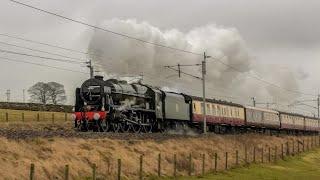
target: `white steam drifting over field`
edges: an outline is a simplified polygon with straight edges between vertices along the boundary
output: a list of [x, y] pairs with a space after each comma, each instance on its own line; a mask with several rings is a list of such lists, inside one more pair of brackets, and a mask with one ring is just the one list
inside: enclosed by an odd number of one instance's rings
[[[208, 59], [207, 68], [207, 90], [208, 96], [217, 98], [230, 100], [245, 103], [252, 97], [259, 97], [261, 101], [278, 102], [287, 102], [299, 96], [297, 94], [289, 93], [271, 85], [261, 83], [255, 79], [248, 76], [257, 76], [254, 74], [259, 74], [264, 79], [279, 85], [285, 89], [299, 90], [297, 79], [302, 77], [290, 70], [278, 68], [276, 65], [261, 65], [251, 58], [249, 51], [244, 41], [237, 30], [233, 28], [227, 28], [211, 24], [194, 28], [187, 32], [182, 32], [176, 29], [162, 30], [146, 22], [139, 22], [132, 19], [126, 20], [112, 19], [102, 23], [99, 25], [113, 31], [118, 32], [147, 41], [193, 52], [200, 53], [206, 52], [210, 56], [221, 59], [224, 63], [237, 69], [237, 71], [213, 59]], [[96, 55], [91, 57], [104, 73], [111, 75], [138, 75], [143, 73], [144, 77], [144, 82], [155, 85], [196, 95], [201, 95], [201, 81], [184, 75], [179, 80], [176, 72], [163, 68], [167, 65], [188, 64], [201, 63], [202, 56], [177, 51], [159, 47], [96, 30], [93, 35], [89, 47], [89, 52]], [[201, 76], [200, 67], [183, 67], [182, 70], [190, 74]], [[229, 95], [235, 97], [230, 99]]]

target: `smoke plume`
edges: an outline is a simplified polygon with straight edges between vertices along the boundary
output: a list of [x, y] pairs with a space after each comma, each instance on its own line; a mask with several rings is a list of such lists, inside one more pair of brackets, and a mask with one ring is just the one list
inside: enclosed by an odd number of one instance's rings
[[[263, 66], [253, 60], [250, 55], [245, 42], [236, 29], [223, 27], [212, 24], [194, 28], [187, 32], [182, 32], [176, 29], [161, 30], [146, 22], [138, 22], [133, 19], [126, 20], [112, 19], [102, 23], [99, 25], [110, 30], [148, 41], [167, 46], [192, 52], [201, 53], [205, 52], [212, 57], [207, 62], [207, 93], [209, 97], [224, 99], [240, 102], [247, 102], [252, 97], [259, 97], [264, 100], [273, 101], [288, 101], [298, 96], [298, 94], [291, 94], [273, 86], [268, 84], [264, 84], [250, 77], [256, 73], [263, 75], [262, 78], [275, 83], [287, 89], [299, 89], [294, 72], [279, 70], [276, 65], [272, 66]], [[200, 80], [182, 74], [182, 78], [178, 78], [178, 73], [163, 67], [168, 65], [187, 64], [200, 64], [202, 60], [202, 56], [181, 52], [175, 50], [159, 47], [96, 30], [93, 35], [88, 49], [91, 54], [96, 54], [91, 56], [94, 61], [106, 74], [119, 76], [124, 75], [138, 75], [143, 74], [144, 82], [150, 84], [197, 95], [201, 95], [201, 84]], [[194, 67], [182, 67], [182, 71], [201, 77], [201, 69], [199, 65]], [[222, 63], [213, 58], [219, 58]]]

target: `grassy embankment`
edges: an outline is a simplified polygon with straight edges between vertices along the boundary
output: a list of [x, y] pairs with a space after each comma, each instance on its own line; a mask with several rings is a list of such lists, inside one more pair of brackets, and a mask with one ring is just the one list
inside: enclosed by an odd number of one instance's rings
[[[100, 179], [114, 179], [117, 171], [117, 159], [122, 158], [122, 175], [123, 179], [137, 179], [137, 175], [139, 171], [139, 156], [144, 153], [144, 174], [147, 179], [151, 179], [156, 175], [157, 169], [157, 161], [158, 153], [162, 153], [162, 174], [166, 176], [172, 176], [173, 158], [173, 154], [177, 154], [177, 174], [183, 177], [187, 175], [188, 162], [187, 157], [192, 152], [193, 161], [195, 170], [193, 174], [200, 174], [202, 165], [201, 154], [206, 154], [205, 166], [207, 171], [212, 167], [212, 153], [217, 152], [219, 156], [218, 165], [218, 170], [223, 172], [224, 166], [224, 153], [229, 151], [229, 167], [234, 166], [235, 158], [234, 151], [239, 149], [239, 160], [242, 165], [244, 154], [243, 148], [245, 144], [248, 148], [248, 160], [252, 162], [252, 147], [263, 148], [279, 146], [289, 141], [296, 140], [299, 138], [292, 136], [286, 136], [280, 137], [251, 134], [245, 134], [243, 135], [215, 135], [188, 137], [181, 136], [166, 138], [163, 139], [161, 134], [158, 138], [135, 139], [129, 136], [120, 138], [107, 138], [109, 137], [95, 139], [71, 138], [35, 138], [14, 140], [1, 137], [0, 140], [0, 174], [7, 179], [27, 179], [29, 173], [30, 163], [34, 163], [36, 167], [35, 174], [36, 179], [63, 179], [64, 173], [64, 167], [67, 163], [70, 167], [70, 179], [85, 179], [91, 176], [93, 163], [97, 164], [97, 176]], [[228, 177], [232, 178], [232, 175], [224, 174], [220, 174], [212, 177]], [[257, 150], [257, 160], [261, 152]], [[234, 170], [229, 173], [235, 173], [239, 170]], [[180, 179], [187, 179], [186, 177]]]
[[[236, 179], [243, 180], [249, 180], [264, 179], [268, 180], [270, 179], [275, 180], [273, 179], [282, 180], [298, 180], [302, 179], [311, 180], [316, 180], [320, 179], [320, 149], [316, 150], [292, 157], [286, 158], [284, 161], [282, 160], [274, 164], [255, 164], [245, 167], [238, 168], [230, 170], [231, 171], [222, 172], [215, 174], [209, 174], [203, 177], [180, 177], [177, 179], [184, 179], [188, 180], [199, 179], [217, 180], [221, 179], [226, 180], [232, 180]], [[172, 179], [170, 178], [163, 178], [166, 179]]]

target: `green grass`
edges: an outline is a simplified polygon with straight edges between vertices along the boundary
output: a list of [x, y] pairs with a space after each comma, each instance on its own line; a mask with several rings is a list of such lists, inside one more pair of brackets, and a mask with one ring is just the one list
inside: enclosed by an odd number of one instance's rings
[[[256, 164], [245, 167], [236, 168], [228, 171], [215, 174], [208, 174], [203, 177], [180, 177], [176, 179], [187, 180], [203, 179], [214, 180], [257, 180], [255, 179], [262, 180], [286, 180], [290, 179], [295, 180], [320, 180], [320, 149], [303, 154], [288, 158], [284, 161], [280, 160], [274, 164]], [[163, 178], [166, 179], [174, 179], [172, 178]]]

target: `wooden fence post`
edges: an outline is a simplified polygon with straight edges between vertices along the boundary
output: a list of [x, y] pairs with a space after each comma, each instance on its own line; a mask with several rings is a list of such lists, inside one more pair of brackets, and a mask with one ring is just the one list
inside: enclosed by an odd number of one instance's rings
[[161, 153], [159, 153], [158, 158], [158, 176], [161, 177]]
[[261, 153], [261, 162], [264, 163], [264, 148], [262, 146]]
[[311, 150], [311, 145], [310, 138], [308, 138], [308, 150]]
[[204, 176], [205, 172], [205, 154], [202, 154], [202, 176]]
[[53, 125], [55, 121], [55, 115], [56, 114], [52, 113], [52, 121]]
[[281, 144], [281, 158], [284, 159], [284, 146], [285, 145]]
[[10, 121], [9, 120], [9, 115], [7, 111], [5, 115], [6, 115], [6, 122]]
[[300, 152], [300, 144], [299, 140], [297, 140], [298, 148], [297, 146], [298, 150], [298, 155]]
[[65, 180], [69, 180], [69, 165], [65, 165], [64, 179]]
[[95, 180], [96, 180], [96, 164], [94, 163], [92, 167], [92, 179]]
[[303, 152], [305, 152], [305, 143], [304, 138], [302, 142], [303, 146]]
[[22, 122], [26, 121], [25, 120], [24, 112], [22, 112], [21, 117], [22, 118]]
[[270, 163], [271, 161], [271, 148], [269, 146], [268, 151], [268, 159]]
[[30, 180], [34, 180], [35, 169], [35, 165], [32, 163], [31, 162], [30, 173], [30, 177], [29, 175], [30, 179], [29, 177]]
[[215, 155], [215, 160], [214, 171], [217, 172], [217, 166], [218, 160], [217, 162], [218, 156], [216, 152]]
[[117, 180], [121, 180], [121, 159], [118, 159], [118, 167], [117, 176]]
[[244, 151], [245, 155], [245, 163], [248, 164], [247, 150], [247, 147], [245, 145], [245, 153]]
[[176, 177], [177, 163], [176, 154], [174, 154], [173, 161], [174, 162], [173, 165], [173, 176]]
[[64, 114], [65, 121], [67, 121], [67, 113]]
[[191, 176], [192, 174], [192, 153], [190, 153], [189, 156], [189, 164], [188, 175]]
[[276, 163], [277, 159], [277, 146], [275, 146], [275, 155], [274, 160]]
[[109, 156], [107, 159], [107, 174], [110, 175], [110, 170], [111, 164]]
[[37, 113], [37, 121], [40, 121], [40, 115], [41, 114]]
[[296, 155], [295, 154], [295, 144], [293, 139], [292, 150], [292, 156]]
[[236, 166], [240, 165], [239, 164], [239, 153], [237, 149], [236, 151]]
[[228, 152], [226, 152], [225, 155], [225, 170], [229, 169], [228, 168]]
[[143, 155], [140, 155], [140, 164], [139, 175], [139, 179], [142, 180], [143, 178]]
[[256, 147], [253, 147], [253, 161], [255, 164], [256, 160]]
[[286, 155], [288, 156], [290, 152], [289, 147], [289, 142], [287, 140], [286, 145]]

